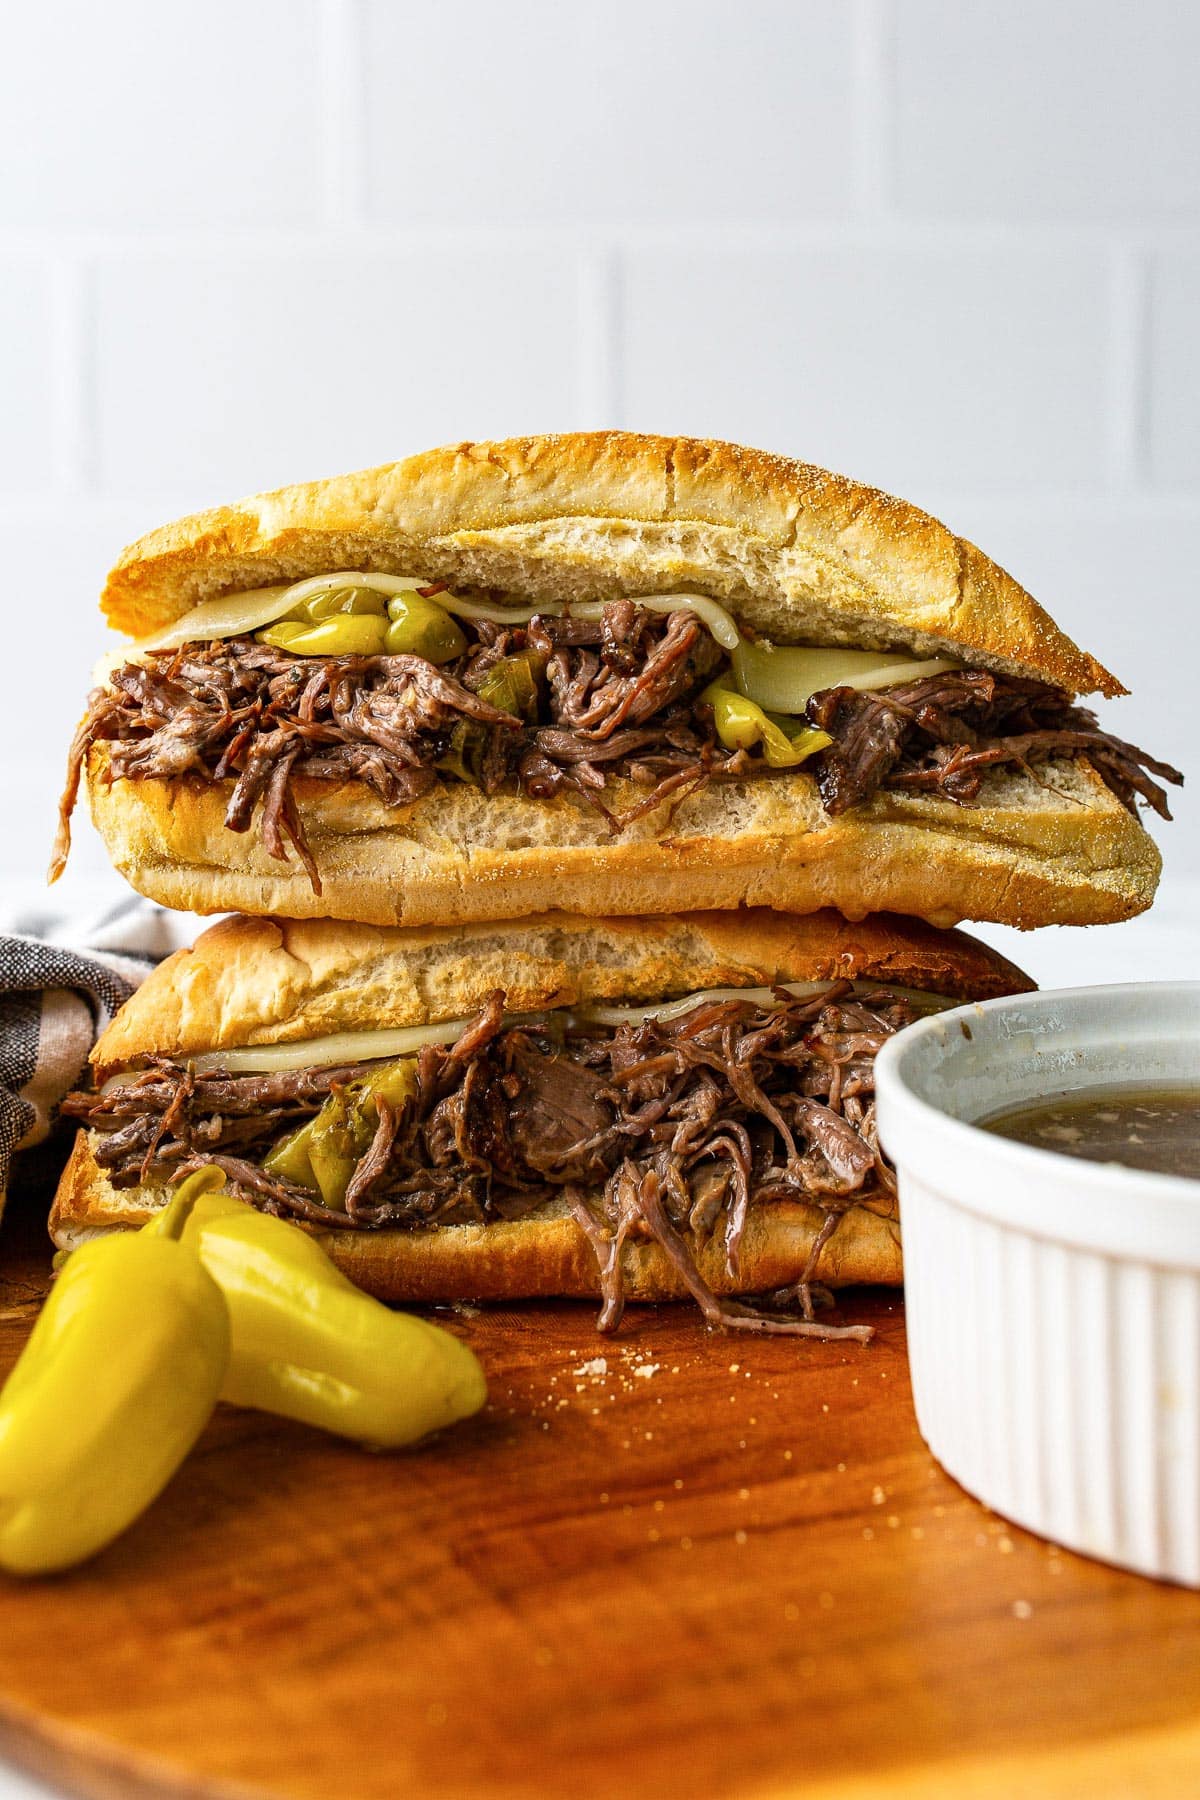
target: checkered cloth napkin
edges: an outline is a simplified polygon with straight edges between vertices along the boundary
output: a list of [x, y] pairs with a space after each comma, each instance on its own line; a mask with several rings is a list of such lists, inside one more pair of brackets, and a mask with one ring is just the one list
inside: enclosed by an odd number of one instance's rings
[[178, 922], [160, 908], [133, 896], [124, 898], [94, 919], [73, 922], [62, 917], [19, 915], [9, 921], [16, 929], [0, 936], [0, 1204], [7, 1188], [14, 1153], [45, 1139], [61, 1098], [78, 1082], [95, 1039], [153, 966], [180, 943]]

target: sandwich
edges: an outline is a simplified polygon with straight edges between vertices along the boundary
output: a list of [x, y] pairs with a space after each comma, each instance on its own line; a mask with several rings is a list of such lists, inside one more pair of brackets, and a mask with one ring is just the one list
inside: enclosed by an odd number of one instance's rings
[[213, 1164], [236, 1196], [312, 1231], [356, 1283], [387, 1300], [409, 1301], [599, 1295], [601, 1329], [616, 1329], [625, 1302], [693, 1297], [712, 1325], [826, 1335], [849, 1331], [815, 1316], [831, 1288], [902, 1279], [894, 1177], [874, 1134], [873, 1063], [881, 1044], [923, 1012], [1032, 987], [1020, 970], [967, 935], [881, 915], [853, 924], [830, 912], [796, 916], [763, 910], [630, 919], [557, 915], [450, 930], [233, 917], [214, 926], [152, 973], [95, 1045], [92, 1088], [69, 1096], [62, 1111], [81, 1127], [52, 1209], [51, 1234], [62, 1249], [98, 1233], [146, 1223], [184, 1173]]
[[1120, 920], [1149, 905], [1161, 865], [1136, 806], [1169, 816], [1164, 789], [1179, 773], [1101, 729], [1078, 696], [1126, 690], [994, 562], [912, 506], [808, 465], [724, 444], [614, 432], [455, 445], [360, 474], [293, 487], [179, 521], [135, 542], [109, 575], [102, 610], [134, 643], [108, 660], [73, 743], [52, 872], [62, 869], [80, 782], [115, 865], [139, 891], [173, 908], [414, 925], [511, 918], [554, 908], [608, 915], [760, 905], [803, 913], [832, 905], [851, 918], [890, 909], [946, 926], [970, 917], [1026, 926]]

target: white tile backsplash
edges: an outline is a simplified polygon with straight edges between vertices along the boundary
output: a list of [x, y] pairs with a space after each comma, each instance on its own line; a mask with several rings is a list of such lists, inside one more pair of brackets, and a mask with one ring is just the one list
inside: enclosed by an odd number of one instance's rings
[[1200, 488], [1200, 250], [1200, 245], [1187, 250], [1165, 251], [1154, 258], [1150, 273], [1148, 368], [1148, 460], [1152, 478], [1163, 487]]
[[0, 227], [169, 229], [304, 223], [316, 219], [317, 0], [173, 0], [167, 8], [153, 0], [107, 0], [97, 7], [64, 0], [40, 0], [7, 13], [0, 67]]
[[758, 0], [735, 8], [722, 0], [613, 0], [603, 5], [565, 6], [550, 0], [501, 7], [456, 0], [434, 6], [399, 6], [391, 0], [364, 0], [364, 42], [369, 214], [374, 219], [405, 223], [659, 224], [829, 216], [848, 208], [853, 182], [853, 8], [839, 0]]
[[1200, 58], [1200, 7], [1183, 0], [1023, 0], [1017, 4], [987, 4], [980, 0], [895, 0], [897, 195], [908, 214], [964, 219], [986, 218], [1078, 220], [1200, 219], [1200, 109], [1196, 102], [1196, 76]]
[[635, 250], [626, 259], [621, 290], [622, 422], [651, 430], [664, 419], [675, 429], [770, 446], [908, 494], [935, 483], [968, 488], [1082, 487], [1102, 481], [1106, 312], [1103, 264], [1093, 251], [1029, 251], [1023, 254], [959, 248], [901, 249], [890, 247], [801, 250]]
[[[615, 0], [567, 8], [548, 0], [450, 0], [433, 7], [378, 0], [114, 0], [104, 9], [49, 0], [8, 11], [0, 76], [0, 547], [22, 584], [50, 582], [81, 688], [46, 702], [18, 693], [0, 718], [5, 812], [39, 854], [62, 751], [100, 635], [93, 605], [105, 568], [128, 537], [181, 511], [465, 436], [620, 423], [741, 438], [842, 468], [937, 510], [1015, 572], [1135, 689], [1111, 722], [1171, 757], [1191, 757], [1170, 649], [1195, 642], [1194, 541], [1200, 530], [1200, 113], [1193, 96], [1200, 9], [1184, 0], [1047, 0], [1017, 7], [897, 0]], [[1161, 839], [1173, 866], [1200, 869], [1200, 822], [1186, 795]], [[6, 614], [15, 653], [41, 647], [45, 619], [23, 607]]]
[[55, 475], [53, 419], [54, 415], [53, 312], [50, 270], [36, 262], [0, 257], [0, 489], [34, 490], [51, 486]]
[[334, 474], [454, 439], [535, 430], [574, 419], [576, 405], [578, 283], [575, 257], [565, 252], [407, 254], [370, 249], [241, 256], [235, 272], [221, 253], [106, 259], [96, 271], [95, 390], [98, 407], [97, 467], [102, 488], [114, 493], [152, 486], [177, 493], [188, 506], [294, 480]]

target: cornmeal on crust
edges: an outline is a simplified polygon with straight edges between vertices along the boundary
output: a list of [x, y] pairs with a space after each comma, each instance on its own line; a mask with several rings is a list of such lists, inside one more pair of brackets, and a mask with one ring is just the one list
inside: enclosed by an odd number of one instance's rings
[[620, 432], [592, 432], [451, 445], [374, 469], [282, 489], [177, 521], [140, 539], [125, 551], [109, 577], [101, 605], [112, 626], [137, 637], [158, 630], [206, 598], [341, 569], [389, 571], [533, 598], [584, 600], [694, 588], [726, 603], [742, 621], [780, 642], [824, 642], [959, 655], [971, 664], [1052, 682], [1074, 693], [1123, 693], [1120, 682], [1065, 635], [1023, 587], [975, 547], [911, 504], [810, 464], [725, 443]]
[[831, 906], [854, 918], [876, 910], [900, 911], [942, 927], [977, 918], [1020, 927], [1118, 922], [1150, 906], [1162, 864], [1157, 847], [1139, 822], [1081, 758], [1048, 763], [1036, 775], [991, 773], [973, 805], [885, 790], [834, 818], [823, 812], [814, 779], [803, 771], [742, 783], [712, 784], [671, 811], [666, 804], [614, 838], [596, 814], [571, 795], [543, 801], [505, 792], [489, 796], [466, 784], [440, 785], [407, 807], [389, 808], [360, 783], [296, 782], [300, 815], [323, 880], [317, 896], [299, 862], [272, 859], [255, 833], [231, 834], [223, 822], [233, 784], [187, 778], [105, 781], [105, 746], [97, 745], [89, 756], [89, 807], [115, 867], [137, 891], [167, 906], [204, 914], [232, 911], [412, 925], [510, 918], [552, 909], [625, 915], [760, 905], [798, 913]]
[[[361, 1288], [391, 1302], [597, 1296], [600, 1290], [595, 1253], [561, 1202], [552, 1202], [526, 1220], [443, 1226], [431, 1230], [391, 1229], [319, 1232], [319, 1241], [334, 1260]], [[824, 1216], [818, 1207], [776, 1202], [750, 1211], [741, 1250], [741, 1278], [731, 1279], [718, 1237], [692, 1246], [696, 1263], [714, 1293], [759, 1292], [792, 1284], [805, 1263]], [[93, 1236], [146, 1223], [166, 1202], [165, 1191], [154, 1188], [114, 1189], [94, 1161], [85, 1130], [81, 1132], [59, 1186], [50, 1219], [51, 1236], [59, 1248], [71, 1249]], [[831, 1287], [861, 1284], [898, 1285], [903, 1277], [898, 1223], [860, 1206], [846, 1212], [821, 1253], [813, 1279]], [[632, 1301], [684, 1299], [688, 1291], [656, 1243], [626, 1242], [621, 1259], [627, 1298]]]
[[962, 933], [936, 931], [910, 919], [875, 916], [855, 924], [833, 913], [793, 916], [763, 911], [633, 919], [548, 915], [501, 926], [478, 924], [454, 931], [250, 918], [225, 919], [159, 966], [118, 1013], [92, 1051], [99, 1080], [149, 1054], [178, 1059], [242, 1045], [297, 1042], [342, 1031], [427, 1025], [473, 1014], [496, 988], [505, 990], [507, 1010], [662, 1000], [710, 987], [751, 987], [792, 980], [872, 979], [958, 998], [982, 999], [1031, 987], [1023, 973], [998, 953]]

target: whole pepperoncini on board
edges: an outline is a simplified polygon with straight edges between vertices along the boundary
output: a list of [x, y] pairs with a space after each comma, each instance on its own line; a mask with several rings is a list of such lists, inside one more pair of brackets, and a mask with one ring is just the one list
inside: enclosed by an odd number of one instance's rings
[[0, 1567], [14, 1574], [52, 1573], [87, 1559], [113, 1541], [161, 1492], [199, 1436], [219, 1399], [296, 1419], [381, 1450], [403, 1446], [479, 1411], [487, 1395], [484, 1374], [472, 1351], [452, 1335], [418, 1318], [391, 1311], [352, 1285], [309, 1233], [223, 1193], [223, 1174], [210, 1166], [186, 1177], [162, 1213], [142, 1229], [90, 1240], [68, 1257], [0, 1397]]
[[331, 1261], [314, 1236], [226, 1195], [210, 1195], [196, 1202], [185, 1233], [225, 1296], [231, 1319], [231, 1353], [221, 1397], [227, 1401], [280, 1414], [379, 1449], [397, 1448], [476, 1413], [486, 1400], [486, 1378], [473, 1352], [451, 1333], [411, 1315], [395, 1312], [356, 1287]]
[[192, 1246], [179, 1241], [196, 1189], [185, 1184], [161, 1215], [139, 1231], [92, 1240], [73, 1253], [53, 1288], [0, 1395], [0, 1566], [19, 1575], [61, 1570], [92, 1555], [110, 1543], [158, 1496], [192, 1447], [214, 1409], [229, 1361], [230, 1317], [223, 1295]]

